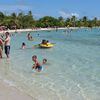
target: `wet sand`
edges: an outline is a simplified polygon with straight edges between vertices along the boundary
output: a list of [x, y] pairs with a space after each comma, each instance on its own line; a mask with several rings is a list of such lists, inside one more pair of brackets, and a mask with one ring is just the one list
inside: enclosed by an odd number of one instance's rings
[[20, 91], [16, 88], [12, 86], [8, 86], [10, 85], [0, 80], [0, 100], [36, 100], [34, 99], [30, 96], [29, 96], [26, 94]]

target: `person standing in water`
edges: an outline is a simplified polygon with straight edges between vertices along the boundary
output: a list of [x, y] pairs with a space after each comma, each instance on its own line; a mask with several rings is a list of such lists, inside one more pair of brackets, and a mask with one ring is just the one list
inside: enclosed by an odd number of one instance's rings
[[11, 37], [10, 39], [10, 34], [11, 33], [7, 32], [4, 34], [6, 35], [5, 44], [5, 53], [7, 57], [8, 58], [9, 58], [10, 50], [10, 43]]
[[29, 32], [27, 36], [28, 40], [32, 40], [32, 37], [30, 33]]
[[0, 39], [0, 58], [2, 58], [3, 46], [3, 42], [1, 38]]

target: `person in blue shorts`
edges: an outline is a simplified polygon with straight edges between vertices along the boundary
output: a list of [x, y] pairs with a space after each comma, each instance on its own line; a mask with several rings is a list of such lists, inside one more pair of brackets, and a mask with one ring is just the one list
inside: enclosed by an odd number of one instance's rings
[[40, 64], [37, 59], [37, 56], [35, 54], [33, 57], [32, 55], [32, 60], [34, 63], [32, 67], [32, 71], [35, 71], [33, 72], [38, 71], [39, 72], [43, 70], [43, 69], [42, 65], [46, 64], [47, 63], [47, 59], [45, 58], [43, 59], [42, 64]]
[[11, 33], [7, 32], [4, 34], [6, 35], [5, 44], [5, 53], [7, 57], [8, 58], [9, 58], [10, 50], [10, 43], [11, 37], [10, 39], [10, 34]]
[[33, 67], [31, 68], [37, 70], [39, 73], [42, 69], [42, 65], [38, 62], [37, 57], [35, 54], [33, 57], [32, 55], [32, 60], [34, 63]]

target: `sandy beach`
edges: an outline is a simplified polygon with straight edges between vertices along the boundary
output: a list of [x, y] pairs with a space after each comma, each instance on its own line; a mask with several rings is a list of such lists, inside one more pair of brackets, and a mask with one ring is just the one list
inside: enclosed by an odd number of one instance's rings
[[11, 32], [9, 33], [20, 32], [32, 32], [37, 31], [50, 30], [54, 30], [54, 28], [39, 28], [37, 29], [22, 29], [10, 30], [0, 31], [0, 33]]
[[62, 28], [42, 28], [30, 29], [22, 29], [10, 30], [0, 31], [1, 34], [7, 32], [13, 33], [16, 32], [28, 32], [41, 31], [48, 31], [60, 29], [78, 29], [78, 27], [68, 27], [70, 28], [64, 27], [60, 27]]
[[10, 85], [0, 80], [0, 100], [35, 100], [30, 96], [29, 96], [26, 94], [20, 91], [14, 87], [12, 86], [8, 86]]

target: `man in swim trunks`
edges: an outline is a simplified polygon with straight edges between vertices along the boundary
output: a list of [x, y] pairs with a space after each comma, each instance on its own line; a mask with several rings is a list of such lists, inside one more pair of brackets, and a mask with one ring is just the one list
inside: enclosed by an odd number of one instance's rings
[[5, 53], [7, 57], [8, 58], [9, 58], [10, 50], [10, 43], [11, 37], [10, 39], [10, 34], [11, 33], [7, 32], [4, 34], [6, 35], [5, 44]]

